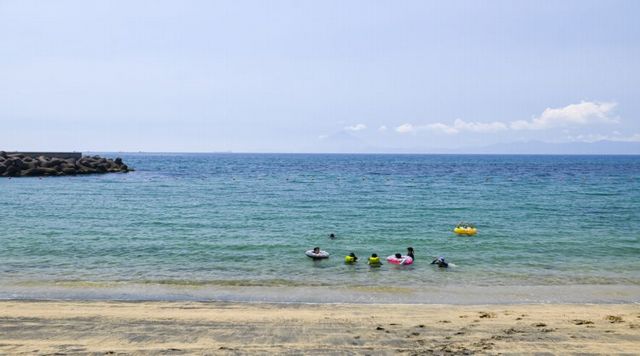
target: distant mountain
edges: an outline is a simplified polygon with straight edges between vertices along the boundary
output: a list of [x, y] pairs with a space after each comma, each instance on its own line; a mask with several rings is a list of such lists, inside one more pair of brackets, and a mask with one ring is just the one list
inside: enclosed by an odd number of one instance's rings
[[584, 142], [552, 143], [537, 141], [518, 142], [501, 144], [497, 144], [476, 148], [469, 148], [461, 150], [455, 150], [461, 153], [494, 154], [640, 154], [640, 142], [629, 142], [603, 141], [605, 140], [590, 143]]
[[477, 147], [468, 147], [453, 149], [448, 148], [424, 147], [401, 148], [374, 146], [367, 143], [351, 134], [344, 132], [340, 132], [324, 138], [320, 149], [316, 152], [337, 153], [385, 153], [448, 154], [570, 154], [600, 154], [604, 155], [623, 154], [640, 155], [640, 142], [597, 141], [592, 143], [582, 142], [552, 143], [540, 141], [534, 141], [503, 143]]
[[320, 138], [320, 142], [313, 144], [317, 147], [313, 150], [315, 151], [329, 153], [360, 153], [367, 152], [367, 144], [359, 138], [345, 131], [340, 131], [333, 134]]

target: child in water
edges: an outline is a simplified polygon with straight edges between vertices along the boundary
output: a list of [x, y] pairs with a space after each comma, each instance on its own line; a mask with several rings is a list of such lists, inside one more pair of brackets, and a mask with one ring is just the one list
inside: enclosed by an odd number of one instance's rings
[[352, 252], [349, 255], [345, 256], [345, 263], [348, 264], [352, 264], [356, 262], [357, 262], [358, 259], [356, 255]]
[[407, 250], [407, 255], [413, 259], [415, 261], [414, 253], [414, 249], [412, 247], [408, 247]]
[[377, 254], [373, 253], [369, 258], [368, 261], [368, 265], [372, 267], [380, 267], [382, 263], [381, 263], [380, 259]]
[[448, 268], [448, 264], [443, 256], [440, 256], [431, 262], [431, 264], [436, 264], [438, 267], [443, 268]]

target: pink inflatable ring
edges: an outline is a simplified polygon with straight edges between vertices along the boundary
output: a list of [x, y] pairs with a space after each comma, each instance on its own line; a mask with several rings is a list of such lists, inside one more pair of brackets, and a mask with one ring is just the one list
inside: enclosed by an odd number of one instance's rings
[[401, 265], [410, 265], [413, 263], [413, 259], [409, 256], [404, 255], [399, 258], [398, 258], [394, 255], [392, 255], [387, 257], [387, 261], [392, 264]]

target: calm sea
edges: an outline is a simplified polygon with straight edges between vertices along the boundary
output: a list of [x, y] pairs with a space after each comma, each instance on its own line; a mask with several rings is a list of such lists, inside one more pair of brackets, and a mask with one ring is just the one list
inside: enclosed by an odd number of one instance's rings
[[[68, 298], [226, 300], [317, 302], [534, 302], [557, 301], [627, 302], [640, 300], [640, 156], [383, 155], [231, 154], [120, 154], [137, 171], [125, 174], [46, 178], [0, 179], [0, 298]], [[404, 269], [388, 265], [372, 270], [364, 263], [371, 252], [384, 256], [404, 251], [410, 246], [416, 250], [416, 263]], [[456, 236], [451, 229], [462, 220], [477, 224], [480, 233], [470, 237]], [[316, 245], [332, 254], [328, 260], [314, 262], [303, 253]], [[440, 254], [456, 266], [443, 270], [428, 264]], [[344, 256], [352, 251], [362, 259], [354, 266], [343, 264]]]

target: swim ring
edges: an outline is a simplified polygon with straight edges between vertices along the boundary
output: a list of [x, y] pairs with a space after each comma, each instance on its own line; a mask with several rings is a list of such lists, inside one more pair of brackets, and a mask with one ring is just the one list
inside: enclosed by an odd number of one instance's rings
[[453, 231], [457, 234], [460, 235], [475, 235], [477, 232], [477, 228], [468, 226], [456, 226]]
[[401, 265], [410, 265], [413, 263], [413, 259], [409, 256], [404, 255], [400, 258], [396, 258], [395, 255], [392, 255], [387, 257], [387, 261], [392, 264]]
[[318, 259], [322, 259], [327, 258], [329, 257], [329, 253], [323, 250], [322, 250], [318, 253], [314, 253], [314, 251], [313, 250], [309, 250], [305, 252], [305, 255], [311, 258]]
[[457, 224], [453, 230], [453, 232], [459, 235], [467, 235], [469, 236], [474, 235], [477, 233], [477, 229], [475, 225], [471, 223], [463, 222], [461, 222]]

